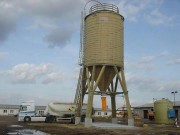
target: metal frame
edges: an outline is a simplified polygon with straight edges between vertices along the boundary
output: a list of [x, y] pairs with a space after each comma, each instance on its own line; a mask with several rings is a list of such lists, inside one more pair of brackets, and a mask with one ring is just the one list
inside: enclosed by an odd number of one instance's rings
[[112, 11], [116, 13], [119, 13], [119, 11], [118, 7], [112, 4], [111, 4], [101, 3], [103, 4], [98, 4], [94, 5], [90, 8], [89, 13], [90, 14], [97, 11], [107, 10], [108, 11]]

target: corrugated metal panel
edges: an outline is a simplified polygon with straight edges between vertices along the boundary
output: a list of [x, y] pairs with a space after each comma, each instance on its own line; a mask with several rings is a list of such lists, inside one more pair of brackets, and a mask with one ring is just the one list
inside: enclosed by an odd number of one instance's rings
[[96, 64], [96, 65], [103, 64], [112, 65], [116, 65], [122, 68], [124, 64], [123, 59], [123, 37], [123, 24], [124, 18], [119, 14], [114, 12], [108, 11], [99, 11], [93, 13], [89, 15], [85, 18], [85, 30], [84, 34], [85, 38], [84, 43], [84, 65], [86, 66], [90, 66]]
[[[20, 107], [20, 105], [14, 105], [4, 104], [0, 104], [0, 109], [19, 109]], [[46, 106], [36, 106], [34, 107], [38, 110], [45, 110]]]
[[4, 104], [0, 104], [0, 109], [19, 109], [20, 106], [18, 105], [10, 105]]

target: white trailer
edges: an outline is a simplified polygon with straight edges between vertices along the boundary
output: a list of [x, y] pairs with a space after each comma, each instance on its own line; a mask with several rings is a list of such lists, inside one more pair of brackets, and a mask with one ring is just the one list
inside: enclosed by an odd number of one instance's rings
[[[76, 105], [72, 103], [63, 103], [57, 102], [53, 102], [49, 104], [48, 103], [48, 107], [47, 105], [45, 112], [46, 116], [46, 122], [50, 122], [57, 121], [55, 122], [64, 121], [70, 121], [71, 123], [75, 123], [75, 113]], [[81, 120], [83, 121], [85, 117], [85, 114], [87, 105], [83, 105], [81, 113]]]
[[[18, 115], [18, 121], [31, 122], [29, 121], [44, 122], [53, 122], [68, 121], [72, 123], [76, 122], [75, 121], [75, 113], [76, 105], [72, 103], [65, 103], [53, 102], [48, 104], [45, 110], [45, 112], [43, 116], [40, 116], [36, 114], [35, 105], [34, 101], [26, 101], [28, 102], [23, 102], [20, 107], [20, 109]], [[85, 117], [85, 114], [87, 105], [83, 105], [81, 113], [81, 120], [83, 121]]]

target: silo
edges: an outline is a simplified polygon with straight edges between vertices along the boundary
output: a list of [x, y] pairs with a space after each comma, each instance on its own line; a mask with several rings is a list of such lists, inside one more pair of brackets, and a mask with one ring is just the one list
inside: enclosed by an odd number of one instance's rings
[[[82, 96], [78, 97], [82, 97], [77, 104], [81, 104], [79, 102], [83, 102], [84, 94], [87, 93], [88, 95], [88, 105], [86, 115], [87, 120], [84, 125], [91, 123], [92, 119], [91, 118], [91, 113], [93, 101], [93, 95], [98, 93], [99, 94], [106, 94], [111, 96], [112, 114], [112, 118], [116, 118], [116, 107], [115, 96], [120, 93], [124, 95], [126, 102], [126, 106], [128, 111], [128, 115], [129, 125], [133, 124], [132, 114], [129, 101], [125, 78], [124, 73], [124, 26], [124, 17], [119, 14], [119, 10], [117, 6], [110, 4], [104, 4], [106, 3], [100, 4], [101, 3], [94, 5], [89, 9], [89, 13], [83, 17], [83, 32], [82, 37], [83, 41], [82, 50], [82, 56], [81, 63], [82, 67], [79, 78], [81, 79], [78, 84], [77, 90], [81, 91]], [[117, 92], [117, 86], [119, 83], [122, 89], [122, 92]], [[97, 87], [98, 87], [100, 91], [97, 91]], [[74, 97], [76, 98], [79, 96]]]
[[111, 11], [101, 10], [99, 11], [91, 11], [91, 13], [85, 17], [85, 23], [84, 44], [84, 65], [86, 66], [101, 65], [107, 64], [112, 66], [117, 65], [118, 67], [122, 67], [124, 66], [123, 57], [123, 23], [124, 19], [121, 15], [114, 11]]
[[173, 109], [173, 103], [167, 99], [162, 98], [164, 99], [160, 100], [158, 100], [154, 102], [154, 103], [155, 119], [156, 123], [163, 124], [169, 124], [173, 122], [173, 119], [169, 118], [168, 117], [168, 110]]
[[[115, 66], [122, 67], [124, 66], [123, 55], [124, 55], [123, 50], [123, 24], [124, 18], [118, 12], [118, 8], [114, 6], [114, 10], [103, 10], [99, 4], [91, 7], [90, 12], [90, 14], [85, 17], [85, 22], [84, 43], [84, 66], [86, 66], [90, 67], [94, 65], [98, 65], [95, 75], [95, 81], [96, 81], [102, 65], [107, 65], [102, 78], [104, 78], [99, 82], [98, 86], [101, 91], [105, 91], [108, 87], [115, 75], [115, 72], [112, 66], [117, 65]], [[89, 71], [92, 73], [92, 70]]]

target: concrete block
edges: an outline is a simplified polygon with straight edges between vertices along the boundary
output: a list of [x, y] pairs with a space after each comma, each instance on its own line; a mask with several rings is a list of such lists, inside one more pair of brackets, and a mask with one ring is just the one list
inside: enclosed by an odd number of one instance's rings
[[85, 118], [85, 127], [92, 127], [92, 118]]
[[134, 126], [134, 119], [128, 119], [128, 126]]
[[75, 117], [75, 125], [76, 125], [80, 124], [81, 120], [81, 117]]
[[113, 124], [117, 124], [117, 118], [112, 118], [112, 122]]

